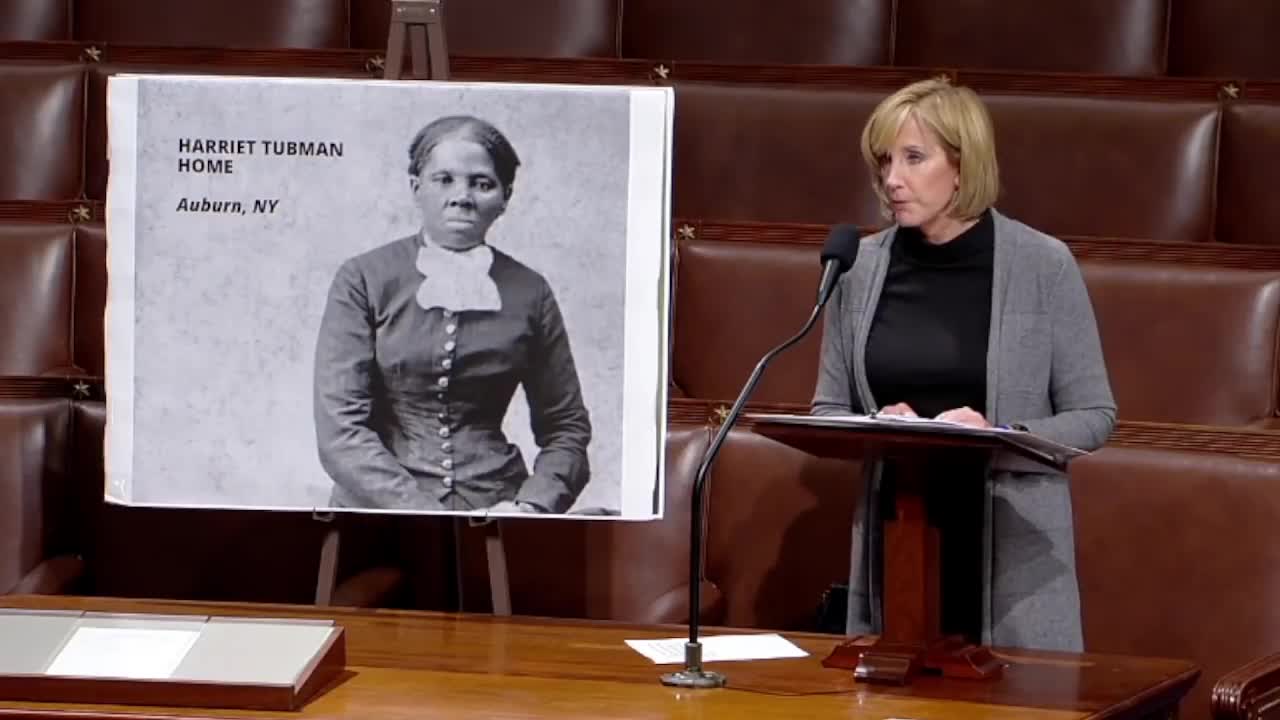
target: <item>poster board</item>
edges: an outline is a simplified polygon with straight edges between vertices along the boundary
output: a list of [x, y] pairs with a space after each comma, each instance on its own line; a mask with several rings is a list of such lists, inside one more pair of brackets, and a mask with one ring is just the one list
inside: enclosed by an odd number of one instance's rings
[[109, 80], [106, 498], [113, 503], [143, 506], [633, 519], [661, 518], [669, 337], [669, 231], [673, 93], [669, 88], [243, 77], [116, 75]]

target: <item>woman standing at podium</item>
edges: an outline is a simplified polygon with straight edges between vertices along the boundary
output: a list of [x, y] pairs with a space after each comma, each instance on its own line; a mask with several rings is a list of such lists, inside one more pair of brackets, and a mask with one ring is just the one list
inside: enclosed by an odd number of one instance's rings
[[[862, 131], [861, 148], [875, 190], [892, 225], [862, 241], [852, 270], [841, 279], [826, 310], [819, 373], [812, 410], [816, 414], [876, 413], [936, 418], [977, 426], [1013, 426], [1085, 451], [1101, 447], [1113, 429], [1116, 413], [1091, 302], [1076, 262], [1065, 244], [994, 209], [999, 187], [993, 126], [985, 106], [972, 90], [930, 79], [905, 87], [881, 102]], [[1001, 458], [966, 468], [947, 467], [948, 481], [931, 487], [931, 513], [938, 509], [944, 537], [942, 562], [943, 630], [988, 645], [1078, 651], [1083, 647], [1070, 490], [1066, 474]], [[847, 630], [850, 635], [880, 633], [882, 573], [878, 560], [885, 500], [892, 493], [893, 463], [868, 463], [868, 497], [855, 519]]]

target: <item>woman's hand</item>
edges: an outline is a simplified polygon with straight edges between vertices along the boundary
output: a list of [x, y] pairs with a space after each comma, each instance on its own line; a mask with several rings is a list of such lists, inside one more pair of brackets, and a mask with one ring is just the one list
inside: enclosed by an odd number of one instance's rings
[[913, 417], [918, 417], [916, 412], [906, 403], [897, 403], [883, 408], [878, 411], [877, 415], [884, 415]]
[[980, 428], [988, 428], [992, 426], [983, 415], [966, 406], [964, 407], [948, 410], [938, 415], [935, 419], [940, 420], [954, 422], [969, 426]]

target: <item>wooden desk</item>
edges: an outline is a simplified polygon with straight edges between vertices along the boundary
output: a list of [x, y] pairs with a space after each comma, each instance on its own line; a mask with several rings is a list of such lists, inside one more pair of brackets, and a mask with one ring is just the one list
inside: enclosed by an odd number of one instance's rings
[[0, 720], [215, 718], [467, 718], [793, 718], [797, 717], [1066, 720], [1070, 718], [1169, 718], [1199, 675], [1198, 669], [1184, 661], [1092, 655], [1015, 652], [997, 653], [1010, 664], [1000, 682], [984, 682], [921, 678], [906, 688], [855, 684], [848, 672], [823, 668], [819, 662], [839, 640], [832, 636], [785, 633], [786, 637], [811, 653], [809, 658], [712, 664], [728, 674], [729, 688], [692, 691], [661, 686], [658, 676], [670, 666], [656, 666], [623, 644], [624, 639], [681, 637], [684, 628], [556, 620], [308, 607], [0, 595], [1, 607], [292, 617], [330, 617], [347, 628], [348, 674], [299, 713], [285, 713], [0, 703]]

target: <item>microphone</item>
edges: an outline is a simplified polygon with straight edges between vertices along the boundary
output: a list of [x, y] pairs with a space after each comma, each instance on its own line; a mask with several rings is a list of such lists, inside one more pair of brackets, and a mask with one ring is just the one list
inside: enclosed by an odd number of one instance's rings
[[776, 356], [802, 339], [810, 331], [833, 292], [838, 279], [852, 267], [856, 256], [860, 235], [856, 225], [840, 224], [832, 228], [824, 244], [820, 259], [823, 265], [816, 305], [801, 330], [795, 335], [763, 356], [747, 380], [704, 456], [696, 473], [693, 491], [690, 526], [689, 639], [685, 646], [685, 661], [683, 670], [665, 674], [661, 678], [663, 685], [690, 688], [722, 688], [726, 682], [724, 674], [702, 669], [702, 646], [698, 638], [700, 621], [702, 532], [706, 481], [709, 471], [723, 444], [767, 366]]
[[856, 256], [860, 236], [857, 226], [846, 224], [833, 226], [826, 240], [820, 258], [823, 264], [823, 272], [820, 281], [817, 305], [820, 309], [829, 298], [839, 277], [850, 269]]

